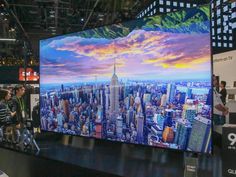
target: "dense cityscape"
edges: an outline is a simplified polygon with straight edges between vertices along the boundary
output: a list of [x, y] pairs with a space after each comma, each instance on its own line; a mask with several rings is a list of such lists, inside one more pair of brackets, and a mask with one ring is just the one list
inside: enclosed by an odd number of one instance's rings
[[41, 125], [44, 130], [105, 139], [124, 142], [176, 149], [200, 152], [211, 152], [211, 102], [209, 92], [210, 86], [210, 82], [192, 82], [188, 81], [184, 82], [172, 81], [166, 82], [147, 80], [140, 81], [128, 80], [125, 82], [119, 81], [116, 71], [115, 64], [114, 69], [110, 82], [101, 82], [95, 81], [91, 83], [78, 84], [75, 86], [65, 86], [62, 84], [41, 94]]

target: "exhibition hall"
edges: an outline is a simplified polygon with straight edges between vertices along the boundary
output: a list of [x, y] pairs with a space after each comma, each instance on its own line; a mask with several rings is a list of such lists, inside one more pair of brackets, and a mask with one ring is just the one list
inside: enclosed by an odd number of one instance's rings
[[236, 90], [236, 0], [38, 0], [0, 0], [0, 165], [0, 177], [199, 177], [236, 177]]

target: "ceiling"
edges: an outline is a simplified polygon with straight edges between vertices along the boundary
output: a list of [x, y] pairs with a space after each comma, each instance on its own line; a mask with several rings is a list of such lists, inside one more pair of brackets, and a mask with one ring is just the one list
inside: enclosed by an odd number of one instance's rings
[[78, 31], [114, 23], [120, 21], [124, 21], [133, 19], [142, 7], [151, 0], [0, 0], [0, 11], [5, 15], [0, 15], [0, 22], [3, 26], [0, 30], [0, 37], [9, 38], [16, 38], [19, 44], [14, 44], [17, 42], [10, 42], [0, 43], [2, 50], [0, 49], [1, 54], [5, 57], [9, 55], [18, 56], [25, 55], [22, 51], [23, 41], [27, 41], [27, 46], [28, 50], [27, 53], [34, 53], [37, 58], [38, 54], [38, 40], [57, 35]]

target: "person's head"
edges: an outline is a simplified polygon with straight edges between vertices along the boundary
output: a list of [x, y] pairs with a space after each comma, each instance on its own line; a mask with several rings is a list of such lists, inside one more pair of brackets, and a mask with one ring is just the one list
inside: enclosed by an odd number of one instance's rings
[[225, 88], [226, 86], [226, 81], [221, 81], [220, 85], [221, 89]]
[[11, 97], [11, 94], [9, 90], [3, 89], [1, 90], [0, 91], [0, 100], [4, 100], [8, 101]]
[[17, 85], [15, 88], [16, 96], [21, 97], [24, 95], [25, 91], [25, 87], [22, 85]]

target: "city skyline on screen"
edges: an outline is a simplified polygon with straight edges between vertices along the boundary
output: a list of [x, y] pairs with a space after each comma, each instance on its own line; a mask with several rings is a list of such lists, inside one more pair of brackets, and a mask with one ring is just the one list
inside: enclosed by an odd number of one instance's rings
[[154, 16], [123, 23], [111, 25], [56, 37], [40, 41], [40, 106], [41, 126], [43, 130], [122, 142], [189, 151], [211, 153], [211, 65], [210, 42], [210, 13], [208, 5], [196, 8], [190, 9], [159, 16]]

